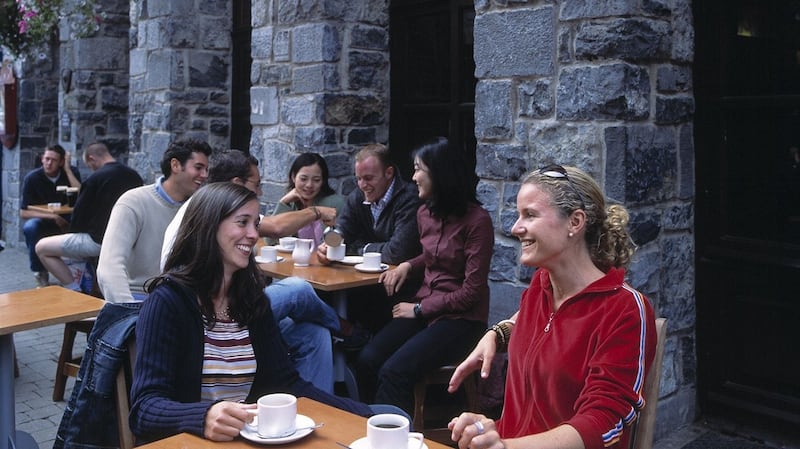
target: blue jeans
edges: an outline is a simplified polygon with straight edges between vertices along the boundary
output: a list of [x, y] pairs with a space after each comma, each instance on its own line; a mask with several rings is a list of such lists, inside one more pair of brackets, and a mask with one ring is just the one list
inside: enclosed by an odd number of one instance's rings
[[40, 218], [31, 218], [26, 220], [23, 226], [23, 232], [28, 250], [30, 263], [30, 269], [34, 272], [38, 272], [47, 271], [36, 254], [35, 249], [37, 242], [45, 237], [58, 234], [62, 232], [54, 221]]
[[413, 411], [413, 389], [415, 384], [427, 373], [443, 365], [460, 362], [471, 351], [486, 330], [486, 323], [459, 319], [440, 320], [429, 326], [425, 321], [416, 319], [394, 318], [376, 335], [358, 355], [358, 381], [362, 400], [370, 402], [374, 393], [374, 403], [395, 405], [406, 411]]
[[334, 384], [333, 359], [331, 337], [331, 331], [336, 332], [340, 330], [339, 316], [333, 308], [321, 300], [309, 283], [299, 277], [290, 277], [273, 283], [264, 289], [269, 298], [274, 316], [279, 325], [281, 333], [292, 354], [295, 365], [301, 377], [320, 389], [333, 394]]

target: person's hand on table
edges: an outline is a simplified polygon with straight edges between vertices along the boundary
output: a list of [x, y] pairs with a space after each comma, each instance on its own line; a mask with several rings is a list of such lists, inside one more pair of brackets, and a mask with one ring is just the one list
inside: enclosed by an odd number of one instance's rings
[[468, 412], [464, 412], [459, 416], [453, 419], [448, 423], [448, 427], [451, 431], [451, 437], [452, 441], [457, 442], [459, 449], [505, 449], [505, 445], [497, 433], [494, 420], [490, 419], [483, 415]]
[[317, 251], [317, 258], [320, 263], [324, 265], [330, 265], [331, 261], [327, 258], [327, 250], [328, 246], [323, 241], [317, 248], [316, 253]]
[[491, 370], [491, 365], [497, 349], [496, 333], [491, 331], [485, 333], [472, 352], [468, 355], [466, 359], [459, 364], [451, 377], [448, 387], [448, 392], [453, 393], [459, 388], [463, 380], [471, 373], [477, 369], [481, 369], [480, 378], [487, 379]]
[[[385, 271], [379, 276], [379, 282], [383, 284], [388, 296], [393, 296], [402, 286], [406, 280], [412, 266], [406, 262], [402, 262], [395, 268], [391, 270]], [[412, 311], [411, 318], [413, 318], [413, 303], [412, 306]]]
[[221, 401], [211, 406], [205, 417], [203, 434], [205, 438], [214, 441], [230, 441], [234, 439], [244, 427], [246, 423], [252, 422], [255, 413], [248, 411], [257, 409], [257, 404], [246, 404], [227, 401]]

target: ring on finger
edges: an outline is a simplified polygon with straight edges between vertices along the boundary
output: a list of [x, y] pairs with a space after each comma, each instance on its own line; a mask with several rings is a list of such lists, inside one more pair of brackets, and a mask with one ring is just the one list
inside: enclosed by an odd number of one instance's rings
[[481, 435], [485, 432], [485, 428], [483, 424], [479, 421], [475, 421], [474, 424], [477, 430], [477, 434], [480, 435]]

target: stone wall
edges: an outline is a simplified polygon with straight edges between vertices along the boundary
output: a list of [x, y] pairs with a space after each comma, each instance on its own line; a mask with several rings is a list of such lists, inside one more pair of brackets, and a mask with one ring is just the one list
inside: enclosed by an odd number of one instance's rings
[[[129, 48], [128, 39], [130, 26], [128, 1], [123, 0], [102, 0], [97, 3], [104, 14], [98, 29], [91, 37], [75, 39], [74, 25], [66, 20], [60, 24], [60, 47], [61, 61], [60, 74], [59, 135], [62, 146], [80, 158], [85, 147], [95, 141], [102, 141], [108, 146], [112, 154], [122, 161], [127, 160], [128, 148], [128, 122]], [[81, 164], [81, 171], [84, 178], [90, 174], [89, 169]]]
[[231, 4], [223, 0], [134, 1], [131, 5], [129, 128], [130, 165], [142, 175], [147, 183], [161, 175], [158, 164], [170, 141], [186, 138], [194, 138], [208, 141], [215, 150], [229, 147], [231, 70]]
[[695, 419], [695, 327], [693, 210], [694, 198], [692, 119], [694, 108], [692, 85], [693, 36], [689, 0], [591, 2], [587, 0], [513, 2], [477, 1], [475, 22], [476, 106], [477, 157], [481, 199], [495, 218], [498, 235], [492, 271], [493, 315], [498, 319], [516, 309], [519, 292], [530, 279], [531, 269], [517, 265], [518, 241], [509, 233], [516, 217], [515, 197], [522, 174], [552, 161], [581, 167], [598, 179], [611, 200], [624, 204], [631, 212], [633, 237], [639, 248], [629, 272], [629, 282], [650, 296], [658, 315], [670, 319], [658, 415], [657, 438]]
[[19, 216], [21, 197], [21, 183], [25, 175], [37, 166], [41, 155], [46, 145], [58, 143], [58, 77], [59, 65], [58, 52], [46, 48], [37, 53], [15, 62], [15, 74], [18, 80], [18, 142], [12, 150], [3, 148], [2, 181], [2, 225], [3, 235], [0, 239], [5, 239], [8, 245], [13, 246], [24, 243]]
[[[388, 140], [389, 85], [388, 80], [388, 2], [384, 0], [313, 0], [309, 2], [265, 0], [253, 2], [251, 121], [253, 127], [250, 151], [262, 161], [261, 169], [267, 210], [271, 210], [284, 191], [289, 166], [299, 152], [314, 151], [325, 155], [335, 187], [341, 191], [352, 190], [352, 154], [364, 143]], [[341, 181], [348, 185], [337, 185]]]

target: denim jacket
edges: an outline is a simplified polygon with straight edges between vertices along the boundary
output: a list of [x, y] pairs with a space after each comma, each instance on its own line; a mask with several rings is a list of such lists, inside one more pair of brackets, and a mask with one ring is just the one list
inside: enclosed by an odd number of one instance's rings
[[74, 387], [57, 432], [54, 449], [84, 449], [115, 448], [119, 447], [119, 438], [115, 407], [115, 379], [118, 371], [128, 359], [126, 341], [133, 333], [141, 305], [141, 301], [136, 303], [107, 303], [101, 310], [87, 340], [87, 347], [81, 362]]

